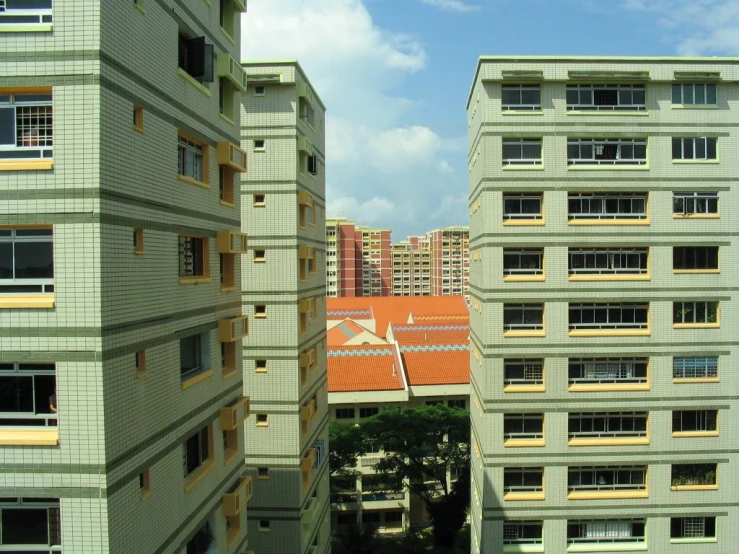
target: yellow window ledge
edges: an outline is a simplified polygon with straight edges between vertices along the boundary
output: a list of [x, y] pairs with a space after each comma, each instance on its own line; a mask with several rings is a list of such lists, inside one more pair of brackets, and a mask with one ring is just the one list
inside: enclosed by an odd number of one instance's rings
[[212, 282], [210, 277], [199, 276], [201, 277], [183, 277], [179, 278], [179, 284], [197, 284], [208, 283]]
[[151, 490], [149, 489], [145, 489], [141, 491], [140, 495], [140, 499], [143, 500], [147, 500], [151, 495]]
[[0, 161], [0, 171], [31, 171], [52, 170], [54, 165], [53, 160], [49, 159], [43, 159], [45, 160], [15, 161]]
[[686, 543], [684, 544], [693, 543], [714, 543], [718, 542], [716, 537], [710, 537], [706, 538], [681, 538], [683, 539], [675, 538], [670, 538], [669, 542], [672, 544], [679, 544]]
[[686, 485], [670, 486], [671, 490], [676, 491], [699, 491], [718, 490], [718, 483], [713, 485]]
[[186, 477], [185, 481], [184, 490], [187, 493], [200, 481], [209, 473], [212, 471], [215, 465], [213, 459], [208, 459], [197, 469], [192, 473]]
[[689, 329], [720, 328], [720, 322], [718, 323], [701, 323], [679, 324], [673, 324], [673, 329]]
[[529, 220], [525, 220], [521, 219], [522, 220], [507, 220], [503, 221], [503, 226], [545, 226], [545, 219], [532, 220], [534, 219]]
[[714, 104], [672, 104], [671, 107], [673, 109], [694, 109], [698, 110], [709, 109], [718, 109], [718, 105]]
[[520, 165], [506, 165], [502, 166], [502, 171], [543, 171], [545, 168], [543, 164], [522, 164]]
[[673, 219], [720, 219], [720, 214], [673, 214]]
[[570, 275], [568, 278], [569, 281], [641, 281], [647, 281], [651, 280], [651, 274], [600, 274], [598, 275]]
[[55, 296], [46, 294], [47, 295], [14, 295], [0, 296], [0, 309], [50, 309], [55, 307]]
[[204, 188], [210, 188], [210, 184], [206, 182], [197, 180], [183, 175], [178, 175], [178, 180], [185, 182]]
[[672, 432], [672, 438], [690, 438], [713, 437], [718, 437], [719, 435], [718, 429], [714, 431], [690, 431]]
[[546, 392], [545, 385], [512, 385], [504, 386], [503, 391], [507, 393], [527, 393], [531, 392], [538, 393]]
[[514, 440], [508, 440], [504, 441], [504, 447], [509, 448], [537, 447], [545, 447], [545, 439], [528, 440], [518, 439]]
[[185, 390], [201, 382], [214, 374], [214, 369], [209, 369], [181, 383], [181, 390]]
[[197, 90], [208, 97], [212, 96], [210, 90], [201, 83], [194, 78], [181, 68], [178, 68], [178, 74]]
[[688, 159], [673, 159], [672, 162], [674, 164], [696, 164], [700, 165], [709, 164], [718, 164], [720, 163], [718, 159], [714, 160]]
[[673, 274], [720, 274], [720, 269], [705, 269], [689, 270], [673, 269]]
[[642, 165], [609, 165], [587, 164], [577, 164], [573, 165], [568, 165], [568, 171], [622, 171], [626, 170], [633, 171], [645, 171], [650, 169], [648, 164]]
[[131, 127], [133, 130], [141, 134], [145, 134], [145, 131], [143, 127], [140, 127], [135, 125]]
[[652, 332], [648, 329], [619, 330], [617, 329], [610, 329], [606, 330], [577, 330], [568, 332], [568, 336], [573, 337], [586, 337], [609, 336], [649, 336]]
[[569, 493], [567, 498], [570, 500], [591, 500], [614, 499], [647, 498], [649, 497], [649, 490], [635, 490], [629, 491], [619, 490], [617, 491], [593, 491], [573, 492]]
[[242, 536], [242, 531], [239, 527], [235, 527], [227, 530], [227, 548], [230, 549], [234, 546], [235, 541]]
[[646, 226], [651, 224], [650, 219], [640, 219], [636, 220], [632, 219], [585, 219], [569, 220], [567, 225], [574, 226], [602, 226], [606, 225], [621, 226]]
[[53, 29], [53, 24], [26, 23], [28, 24], [12, 23], [14, 24], [0, 24], [0, 33], [12, 33], [21, 32], [25, 33], [30, 32], [51, 32]]
[[568, 387], [568, 391], [573, 392], [606, 392], [629, 391], [650, 391], [650, 383], [640, 383], [618, 384], [608, 383], [610, 384], [604, 384], [572, 385]]
[[231, 207], [231, 208], [235, 207], [235, 203], [234, 203], [221, 200], [219, 201], [222, 206]]
[[545, 275], [520, 276], [514, 276], [508, 275], [510, 276], [504, 276], [503, 279], [504, 282], [541, 282], [545, 281]]
[[55, 446], [59, 444], [59, 435], [56, 428], [47, 430], [0, 430], [0, 446]]
[[232, 286], [228, 286], [230, 287], [222, 287], [220, 288], [220, 292], [224, 293], [228, 293], [232, 292], [236, 290], [236, 288]]
[[595, 552], [624, 552], [647, 551], [648, 547], [646, 542], [621, 542], [617, 543], [588, 543], [572, 544], [567, 547], [567, 552], [579, 552], [591, 554]]
[[227, 370], [224, 367], [224, 371], [222, 373], [222, 380], [226, 380], [238, 374], [238, 373], [235, 368], [231, 368]]
[[522, 492], [520, 493], [510, 493], [504, 494], [504, 501], [541, 501], [545, 500], [545, 492]]
[[504, 331], [503, 336], [506, 337], [542, 337], [546, 336], [545, 330], [533, 330], [529, 331], [523, 330], [521, 331]]
[[671, 381], [676, 384], [701, 383], [719, 383], [720, 379], [717, 377], [710, 378], [675, 378]]
[[603, 446], [620, 446], [647, 445], [651, 443], [649, 437], [633, 437], [631, 438], [594, 438], [570, 439], [568, 442], [568, 446], [594, 446], [598, 447]]

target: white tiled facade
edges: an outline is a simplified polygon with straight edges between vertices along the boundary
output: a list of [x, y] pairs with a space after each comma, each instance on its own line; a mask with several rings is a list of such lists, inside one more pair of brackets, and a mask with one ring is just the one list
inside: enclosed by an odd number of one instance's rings
[[[0, 467], [0, 551], [11, 549], [74, 553], [184, 552], [191, 541], [205, 538], [220, 552], [245, 552], [247, 547], [245, 500], [251, 483], [243, 477], [244, 431], [231, 423], [249, 413], [242, 382], [239, 339], [221, 332], [241, 315], [239, 264], [231, 275], [235, 290], [228, 292], [219, 281], [219, 234], [240, 232], [240, 197], [228, 205], [219, 201], [219, 154], [228, 143], [235, 147], [240, 143], [238, 123], [221, 117], [221, 111], [237, 115], [240, 93], [217, 69], [212, 83], [178, 70], [178, 37], [203, 37], [218, 59], [239, 57], [240, 4], [184, 0], [117, 2], [62, 0], [39, 12], [38, 24], [14, 23], [12, 5], [0, 17], [0, 266]], [[178, 162], [178, 137], [184, 134], [203, 152], [196, 179], [178, 178], [185, 170]], [[194, 258], [185, 260], [184, 237], [197, 237]], [[234, 351], [228, 366], [222, 365], [221, 346]], [[219, 108], [219, 87], [228, 88], [227, 103]], [[202, 442], [187, 442], [202, 429]], [[221, 7], [230, 14], [221, 27]]]

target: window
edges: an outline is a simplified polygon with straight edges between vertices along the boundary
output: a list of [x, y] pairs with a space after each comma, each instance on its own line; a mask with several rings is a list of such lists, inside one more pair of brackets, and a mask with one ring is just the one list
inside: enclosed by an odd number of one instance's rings
[[539, 545], [543, 544], [543, 521], [505, 521], [503, 524], [503, 545]]
[[258, 530], [261, 531], [269, 531], [270, 529], [270, 520], [259, 520], [258, 525]]
[[206, 156], [207, 146], [201, 143], [180, 134], [178, 137], [178, 176], [185, 177], [202, 183], [206, 183], [207, 169]]
[[258, 467], [257, 470], [257, 478], [260, 479], [269, 479], [269, 468], [267, 467]]
[[257, 318], [267, 318], [266, 305], [255, 305], [254, 308], [254, 317]]
[[264, 96], [265, 94], [265, 87], [263, 86], [255, 86], [253, 90], [254, 95], [257, 96]]
[[220, 342], [221, 354], [221, 358], [222, 378], [227, 378], [235, 374], [237, 368], [236, 357], [236, 342]]
[[567, 521], [567, 544], [594, 543], [646, 543], [645, 529], [646, 523], [645, 519], [602, 520]]
[[261, 413], [263, 414], [256, 414], [256, 425], [261, 427], [265, 427], [268, 426], [268, 414], [267, 414]]
[[613, 138], [609, 139], [568, 139], [568, 165], [647, 165], [646, 152], [647, 140], [639, 138], [625, 139]]
[[234, 205], [234, 170], [228, 166], [221, 165], [219, 168], [219, 198], [221, 202], [230, 205]]
[[220, 0], [219, 20], [221, 29], [230, 37], [234, 37], [235, 26], [234, 24], [238, 14], [235, 8], [235, 4], [234, 0]]
[[314, 154], [306, 157], [306, 168], [308, 173], [315, 176], [319, 173], [319, 164], [318, 157]]
[[137, 254], [144, 254], [144, 232], [143, 228], [136, 228], [133, 233], [133, 237], [134, 253]]
[[544, 421], [544, 413], [534, 413], [532, 414], [504, 414], [504, 441], [515, 440], [537, 440], [545, 438], [543, 429]]
[[503, 221], [520, 220], [543, 220], [542, 205], [542, 193], [503, 193]]
[[38, 550], [34, 547], [61, 547], [61, 524], [59, 500], [50, 498], [0, 498], [0, 547], [6, 546], [13, 551]]
[[300, 98], [300, 118], [307, 123], [312, 127], [316, 126], [315, 125], [315, 111], [313, 107], [309, 101], [304, 98]]
[[212, 432], [211, 425], [206, 425], [199, 430], [188, 437], [185, 442], [183, 462], [184, 468], [184, 476], [187, 477], [200, 468], [212, 457]]
[[379, 408], [375, 407], [364, 407], [359, 409], [359, 417], [362, 419], [371, 417], [378, 414], [379, 412]]
[[219, 271], [221, 288], [221, 292], [227, 292], [235, 289], [236, 277], [235, 269], [236, 267], [236, 263], [235, 254], [219, 254]]
[[[52, 16], [52, 0], [34, 0], [29, 2], [28, 0], [4, 0], [0, 5], [0, 30], [11, 32], [16, 30], [20, 31], [24, 30], [24, 25], [31, 25], [48, 24], [48, 30], [51, 30]], [[13, 29], [16, 25], [19, 29]]]
[[447, 405], [452, 408], [456, 408], [464, 410], [466, 409], [466, 401], [463, 399], [453, 399], [447, 401]]
[[239, 451], [238, 436], [238, 431], [236, 428], [231, 430], [226, 430], [222, 431], [222, 443], [224, 454], [224, 463], [227, 464], [231, 462]]
[[336, 408], [335, 415], [336, 419], [355, 419], [355, 408]]
[[257, 359], [259, 360], [255, 360], [255, 372], [260, 373], [266, 373], [267, 371], [267, 360], [265, 359]]
[[528, 467], [526, 468], [504, 468], [504, 496], [513, 493], [532, 493], [543, 492], [543, 481], [544, 467]]
[[670, 519], [670, 539], [716, 539], [716, 516], [706, 517], [693, 517], [674, 517]]
[[541, 94], [539, 85], [503, 85], [501, 92], [501, 102], [503, 110], [541, 110]]
[[150, 483], [150, 471], [147, 467], [143, 472], [139, 474], [139, 491], [141, 499], [147, 499], [151, 492]]
[[504, 276], [520, 276], [543, 275], [543, 256], [544, 252], [543, 248], [522, 249], [510, 248], [503, 248], [503, 272]]
[[696, 215], [718, 215], [718, 208], [719, 192], [673, 192], [673, 214], [685, 216]]
[[266, 207], [265, 194], [254, 194], [253, 197], [253, 206], [256, 207]]
[[180, 361], [181, 381], [186, 381], [210, 369], [210, 335], [207, 331], [203, 333], [191, 335], [180, 339]]
[[[236, 89], [229, 79], [220, 76], [218, 80], [219, 104], [219, 113], [232, 122], [234, 119], [234, 107], [235, 93]], [[221, 0], [221, 3], [225, 1], [231, 3], [233, 0]]]
[[647, 193], [568, 193], [568, 220], [591, 219], [630, 219], [643, 220], [647, 219]]
[[718, 356], [708, 356], [706, 357], [673, 357], [673, 379], [714, 379], [718, 378]]
[[571, 358], [568, 363], [569, 385], [635, 384], [648, 382], [647, 378], [648, 358]]
[[502, 146], [502, 153], [503, 165], [542, 165], [541, 149], [542, 143], [541, 139], [503, 139]]
[[671, 467], [671, 487], [714, 487], [717, 483], [717, 463], [697, 463], [695, 464], [673, 464]]
[[570, 303], [569, 308], [569, 331], [580, 330], [607, 330], [620, 329], [631, 330], [648, 329], [649, 323], [648, 318], [649, 304], [587, 303], [589, 304]]
[[696, 302], [673, 302], [673, 325], [709, 325], [718, 324], [719, 308], [719, 303], [716, 301], [700, 301]]
[[568, 85], [566, 90], [567, 110], [588, 111], [592, 110], [615, 111], [646, 111], [645, 100], [645, 85], [618, 85], [614, 84], [594, 85], [586, 85]]
[[543, 372], [544, 359], [504, 359], [504, 386], [514, 386], [518, 385], [529, 386], [544, 385]]
[[613, 467], [603, 466], [568, 467], [568, 492], [591, 491], [623, 491], [646, 490], [647, 466], [617, 466]]
[[208, 277], [208, 246], [209, 240], [205, 237], [196, 237], [179, 235], [179, 274], [180, 278], [196, 277], [203, 278]]
[[140, 106], [134, 105], [133, 110], [133, 128], [137, 131], [142, 132], [144, 129], [144, 109]]
[[712, 270], [718, 270], [719, 251], [719, 247], [707, 246], [701, 246], [697, 247], [673, 247], [673, 270], [691, 271]]
[[147, 372], [146, 367], [146, 350], [142, 350], [135, 353], [135, 360], [136, 376], [139, 377], [146, 375]]
[[647, 412], [574, 412], [568, 414], [568, 440], [580, 439], [641, 438], [647, 438], [647, 422], [648, 416]]
[[255, 152], [262, 152], [266, 151], [266, 143], [265, 139], [255, 139], [253, 142], [253, 147]]
[[266, 260], [266, 251], [263, 249], [255, 249], [253, 254], [253, 258], [254, 262], [265, 262]]
[[672, 433], [694, 433], [717, 432], [717, 422], [718, 410], [683, 410], [681, 411], [673, 411], [672, 424]]
[[190, 38], [184, 34], [179, 34], [178, 57], [178, 67], [184, 71], [193, 78], [201, 83], [208, 82], [213, 82], [214, 51], [213, 45], [205, 43], [205, 37]]
[[[51, 159], [53, 155], [52, 94], [48, 93], [18, 94], [12, 94], [0, 93], [0, 161], [7, 160], [30, 160]], [[5, 21], [2, 10], [0, 12], [0, 29]]]
[[673, 160], [717, 160], [717, 139], [712, 137], [694, 137], [692, 138], [672, 138], [672, 156]]
[[189, 540], [186, 546], [186, 554], [209, 554], [216, 545], [216, 540], [210, 524], [207, 520], [203, 526], [199, 528], [195, 535]]
[[53, 253], [53, 233], [51, 228], [0, 228], [0, 291], [8, 293], [54, 293], [53, 278], [54, 274]]
[[717, 105], [716, 84], [710, 83], [677, 83], [672, 85], [672, 103], [680, 105]]
[[569, 248], [569, 275], [635, 275], [648, 273], [648, 248]]
[[20, 428], [24, 429], [53, 427], [57, 427], [56, 372], [56, 367], [54, 363], [16, 363], [0, 362], [0, 428]]
[[542, 331], [544, 328], [543, 320], [544, 304], [504, 304], [504, 331]]

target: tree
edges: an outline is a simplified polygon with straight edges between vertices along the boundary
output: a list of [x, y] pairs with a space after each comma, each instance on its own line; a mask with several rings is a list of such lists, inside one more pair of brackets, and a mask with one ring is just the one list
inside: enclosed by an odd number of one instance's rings
[[[469, 500], [470, 421], [468, 411], [440, 404], [431, 406], [405, 409], [388, 409], [362, 422], [361, 429], [364, 442], [371, 441], [385, 451], [385, 457], [373, 467], [378, 471], [395, 479], [398, 488], [406, 487], [424, 501], [432, 523], [436, 545], [451, 549], [458, 533], [465, 523]], [[451, 488], [447, 480], [447, 473], [455, 469], [460, 473], [457, 481]]]
[[356, 465], [358, 457], [364, 455], [367, 450], [366, 446], [367, 442], [362, 427], [357, 424], [332, 421], [329, 427], [329, 442], [330, 446], [329, 457], [329, 467], [331, 475], [354, 475], [357, 473], [352, 468]]
[[360, 527], [355, 521], [338, 532], [335, 536], [337, 540], [336, 545], [339, 554], [377, 554], [379, 551], [379, 546], [375, 528], [368, 526]]

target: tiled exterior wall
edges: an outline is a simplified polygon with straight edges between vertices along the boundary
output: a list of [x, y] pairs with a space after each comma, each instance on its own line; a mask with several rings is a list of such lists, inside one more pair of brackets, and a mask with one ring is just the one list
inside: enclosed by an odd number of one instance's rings
[[[650, 553], [705, 553], [731, 550], [737, 513], [736, 399], [732, 392], [737, 390], [735, 334], [738, 321], [733, 289], [737, 279], [736, 248], [737, 110], [739, 106], [738, 72], [735, 60], [627, 59], [600, 62], [577, 60], [481, 60], [468, 107], [470, 149], [469, 154], [471, 260], [471, 355], [473, 448], [471, 516], [474, 552], [497, 553], [503, 544], [503, 521], [543, 520], [543, 545], [530, 547], [539, 552], [563, 552], [567, 547], [567, 520], [646, 518], [646, 541], [639, 547]], [[641, 113], [567, 113], [565, 95], [569, 71], [591, 72], [646, 72], [646, 110]], [[568, 411], [648, 411], [648, 444], [627, 446], [568, 446]], [[568, 278], [568, 246], [649, 246], [649, 275], [646, 279], [573, 281]], [[648, 191], [648, 222], [641, 225], [568, 225], [567, 191]], [[568, 500], [567, 465], [608, 465], [648, 465], [647, 498]], [[568, 333], [568, 302], [622, 302], [631, 300], [649, 303], [649, 334], [621, 337], [607, 331], [580, 338]], [[646, 390], [619, 391], [615, 388], [580, 392], [568, 391], [568, 357], [622, 357], [649, 357], [649, 376]], [[636, 168], [567, 168], [567, 137], [647, 137], [647, 165]], [[540, 72], [542, 112], [509, 114], [501, 110], [501, 76], [508, 71]], [[671, 87], [676, 72], [719, 73], [717, 105], [711, 109], [672, 106]], [[507, 448], [502, 445], [504, 413], [544, 413], [544, 447]], [[503, 247], [544, 247], [544, 279], [537, 282], [503, 281]], [[507, 303], [544, 303], [544, 337], [503, 337], [503, 305]], [[544, 358], [545, 385], [543, 392], [504, 392], [503, 365], [505, 358]], [[504, 226], [502, 192], [542, 191], [544, 199], [544, 224]], [[690, 245], [720, 245], [720, 272], [704, 274], [675, 274], [672, 269], [672, 247]], [[544, 499], [531, 501], [504, 500], [503, 468], [544, 466]], [[542, 137], [543, 168], [504, 171], [501, 156], [501, 137]], [[673, 329], [673, 301], [720, 300], [720, 328]], [[672, 163], [671, 143], [671, 136], [718, 136], [719, 163]], [[673, 410], [718, 408], [719, 436], [672, 437]], [[673, 218], [672, 191], [719, 191], [719, 218]], [[671, 464], [718, 463], [718, 490], [671, 490]], [[719, 355], [719, 382], [675, 383], [672, 378], [672, 357]], [[716, 538], [682, 543], [670, 540], [670, 517], [716, 517]]]

